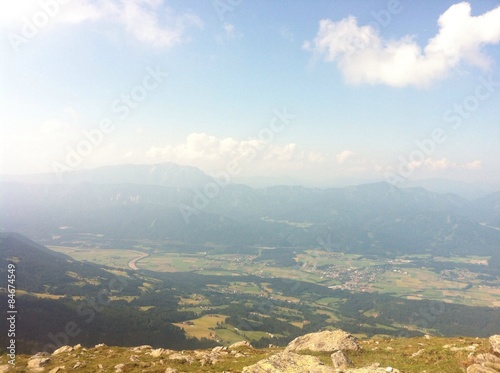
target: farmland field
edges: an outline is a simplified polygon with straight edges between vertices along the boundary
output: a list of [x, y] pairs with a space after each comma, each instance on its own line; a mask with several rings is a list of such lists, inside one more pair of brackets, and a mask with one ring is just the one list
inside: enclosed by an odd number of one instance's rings
[[[465, 269], [453, 269], [440, 271], [424, 266], [410, 266], [414, 262], [424, 261], [428, 263], [484, 266], [489, 257], [439, 257], [433, 258], [427, 255], [415, 255], [394, 259], [377, 258], [369, 259], [360, 255], [320, 250], [296, 250], [297, 254], [291, 253], [296, 265], [283, 267], [271, 260], [258, 260], [263, 251], [269, 253], [269, 248], [259, 249], [259, 255], [239, 254], [230, 253], [226, 255], [220, 253], [228, 248], [207, 246], [207, 252], [184, 253], [153, 249], [145, 245], [143, 251], [136, 251], [137, 245], [132, 250], [49, 246], [54, 250], [68, 255], [77, 260], [88, 261], [126, 270], [130, 261], [145, 253], [150, 255], [139, 259], [136, 264], [138, 268], [161, 272], [192, 272], [204, 275], [226, 276], [255, 275], [264, 278], [278, 278], [303, 281], [330, 287], [353, 291], [387, 293], [411, 299], [441, 299], [446, 302], [476, 306], [500, 306], [500, 291], [497, 286], [485, 285], [477, 278], [478, 274]], [[286, 301], [298, 302], [297, 298], [284, 296], [275, 292], [271, 294], [270, 289], [264, 284], [233, 282], [225, 290], [233, 293], [262, 294]], [[317, 302], [319, 306], [337, 307], [336, 300], [327, 298]], [[200, 306], [192, 299], [194, 310]]]

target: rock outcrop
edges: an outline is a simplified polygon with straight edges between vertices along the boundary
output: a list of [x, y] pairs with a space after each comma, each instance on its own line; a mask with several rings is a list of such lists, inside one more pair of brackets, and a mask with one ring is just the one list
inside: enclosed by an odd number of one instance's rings
[[482, 365], [476, 364], [472, 365], [467, 368], [467, 373], [498, 373], [499, 371]]
[[63, 353], [67, 353], [73, 351], [73, 347], [66, 345], [67, 346], [63, 346], [55, 350], [52, 354], [53, 355], [57, 355]]
[[331, 355], [332, 362], [333, 364], [333, 368], [341, 370], [347, 369], [353, 365], [351, 360], [341, 351], [340, 350], [335, 352]]
[[500, 335], [494, 335], [489, 338], [489, 340], [490, 344], [494, 352], [500, 354]]
[[307, 350], [317, 352], [328, 352], [332, 353], [336, 351], [356, 351], [360, 349], [360, 346], [356, 338], [350, 334], [340, 329], [333, 331], [324, 331], [316, 333], [312, 333], [296, 338], [289, 343], [285, 350], [286, 351], [305, 351]]
[[289, 352], [285, 351], [271, 356], [243, 369], [241, 373], [335, 373], [335, 370], [331, 367], [326, 366], [316, 357], [305, 355], [300, 355], [293, 352]]
[[[353, 365], [350, 359], [345, 355], [343, 351], [359, 351], [361, 348], [356, 338], [347, 332], [339, 330], [306, 334], [297, 338], [290, 342], [284, 351], [262, 360], [251, 366], [244, 368], [243, 373], [279, 373], [312, 372], [310, 373], [335, 372], [366, 373], [399, 373], [399, 371], [391, 367], [380, 367], [379, 363], [367, 367], [347, 369]], [[315, 356], [297, 354], [298, 351], [325, 352], [332, 352], [331, 358], [332, 362], [332, 366], [328, 366], [324, 364]]]
[[[483, 353], [475, 355], [471, 353], [467, 359], [472, 363], [467, 369], [467, 373], [500, 373], [500, 357], [497, 356], [491, 353]], [[491, 348], [494, 353], [499, 353], [500, 345], [500, 335], [494, 335], [489, 338]]]
[[38, 354], [29, 359], [28, 362], [27, 367], [29, 371], [34, 372], [40, 372], [45, 370], [44, 366], [48, 364], [50, 362], [50, 358], [42, 356], [38, 356]]
[[241, 342], [237, 342], [232, 344], [227, 348], [230, 350], [244, 348], [248, 348], [253, 349], [253, 347], [249, 342], [245, 341], [239, 341]]
[[[144, 345], [136, 347], [109, 347], [101, 343], [95, 347], [63, 346], [51, 353], [39, 353], [33, 356], [23, 355], [16, 356], [16, 367], [6, 364], [9, 360], [6, 355], [0, 355], [0, 372], [27, 372], [60, 373], [68, 371], [126, 373], [124, 372], [184, 373], [210, 371], [257, 373], [399, 373], [398, 369], [387, 365], [391, 362], [403, 371], [411, 371], [413, 366], [425, 366], [429, 361], [430, 354], [441, 362], [446, 362], [439, 366], [439, 371], [465, 371], [469, 373], [500, 373], [500, 354], [498, 350], [499, 336], [492, 336], [489, 340], [482, 338], [461, 338], [424, 337], [417, 339], [382, 338], [364, 339], [359, 342], [354, 336], [341, 330], [336, 330], [307, 334], [295, 339], [285, 348], [274, 347], [265, 349], [254, 348], [251, 344], [245, 341], [236, 342], [228, 347], [222, 346], [201, 350], [171, 350]], [[434, 367], [429, 365], [428, 369], [418, 371], [435, 372]], [[385, 362], [383, 366], [374, 361]]]
[[381, 368], [379, 364], [373, 364], [373, 365], [366, 367], [346, 370], [345, 373], [400, 373], [400, 371], [391, 367], [382, 367]]

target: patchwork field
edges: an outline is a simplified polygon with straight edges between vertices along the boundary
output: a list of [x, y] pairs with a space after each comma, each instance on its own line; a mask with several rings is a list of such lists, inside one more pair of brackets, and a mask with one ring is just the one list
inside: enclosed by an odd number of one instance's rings
[[[480, 266], [487, 264], [488, 257], [471, 256], [467, 257], [440, 257], [432, 258], [427, 255], [415, 255], [394, 259], [368, 259], [359, 255], [320, 250], [298, 250], [295, 258], [295, 266], [281, 266], [270, 259], [259, 261], [256, 255], [230, 253], [226, 255], [220, 254], [226, 248], [217, 248], [213, 253], [184, 253], [155, 250], [149, 247], [144, 247], [144, 251], [130, 250], [49, 246], [54, 250], [68, 255], [77, 260], [88, 261], [122, 269], [129, 268], [129, 264], [140, 255], [150, 254], [134, 262], [138, 269], [146, 269], [161, 272], [194, 272], [199, 274], [222, 276], [255, 275], [266, 278], [279, 278], [304, 281], [331, 287], [344, 288], [351, 291], [390, 293], [410, 299], [434, 299], [474, 306], [500, 306], [500, 290], [498, 286], [484, 285], [478, 278], [479, 274], [464, 270], [445, 270], [441, 272], [425, 267], [408, 267], [409, 262], [421, 260], [434, 261], [438, 263], [465, 264]], [[271, 294], [265, 286], [249, 283], [233, 282], [224, 291], [246, 294]], [[297, 302], [296, 298], [284, 297], [279, 294], [272, 294], [276, 299]], [[328, 306], [328, 300], [323, 300], [317, 305]], [[263, 248], [258, 252], [269, 252], [270, 248]], [[193, 304], [195, 310], [200, 306]], [[500, 276], [496, 281], [500, 283]]]
[[83, 261], [87, 261], [102, 265], [112, 266], [119, 268], [128, 268], [128, 263], [135, 258], [142, 254], [141, 252], [133, 250], [112, 249], [86, 248], [81, 248], [57, 246], [48, 246], [50, 249], [70, 256], [76, 260]]
[[190, 336], [198, 338], [202, 338], [215, 339], [215, 328], [219, 322], [219, 324], [223, 324], [227, 316], [216, 314], [209, 314], [196, 319], [190, 320], [180, 323], [173, 324], [185, 330], [186, 333]]

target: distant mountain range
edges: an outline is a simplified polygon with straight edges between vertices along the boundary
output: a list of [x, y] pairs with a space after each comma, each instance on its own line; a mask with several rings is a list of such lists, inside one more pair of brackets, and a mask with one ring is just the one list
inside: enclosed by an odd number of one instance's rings
[[48, 173], [29, 175], [7, 175], [0, 177], [3, 182], [15, 182], [37, 184], [72, 184], [85, 183], [108, 184], [133, 184], [156, 185], [175, 187], [189, 187], [202, 185], [212, 179], [200, 170], [194, 167], [188, 166], [184, 166], [169, 162], [164, 163], [149, 165], [136, 165], [130, 164], [115, 166], [108, 166], [85, 170], [79, 170], [64, 172], [59, 175], [55, 173]]
[[47, 174], [14, 179], [4, 178], [0, 186], [0, 229], [14, 231], [45, 240], [74, 240], [84, 233], [99, 235], [101, 243], [107, 239], [166, 240], [197, 244], [251, 245], [315, 247], [322, 246], [332, 250], [381, 255], [412, 253], [493, 255], [500, 246], [500, 191], [475, 200], [468, 200], [453, 194], [441, 194], [430, 192], [422, 188], [399, 188], [386, 183], [374, 183], [350, 187], [322, 189], [297, 186], [278, 186], [258, 189], [236, 184], [226, 184], [207, 175], [195, 168], [168, 163], [159, 165], [120, 166], [68, 173], [66, 183], [47, 182]]
[[[14, 182], [36, 184], [70, 184], [85, 183], [108, 184], [136, 184], [188, 188], [201, 186], [214, 179], [196, 167], [180, 165], [170, 162], [155, 164], [145, 164], [139, 165], [129, 164], [114, 166], [107, 166], [91, 169], [69, 171], [58, 174], [54, 172], [28, 175], [0, 175], [0, 182]], [[396, 186], [400, 188], [423, 188], [429, 191], [442, 194], [452, 193], [468, 199], [476, 199], [500, 190], [500, 183], [469, 183], [461, 181], [435, 178], [431, 179], [409, 180]], [[307, 187], [324, 189], [376, 183], [384, 180], [378, 179], [338, 179], [319, 182], [312, 182], [301, 183], [300, 178], [280, 177], [242, 177], [237, 176], [231, 178], [231, 183], [247, 185], [259, 190], [277, 185], [303, 185]]]

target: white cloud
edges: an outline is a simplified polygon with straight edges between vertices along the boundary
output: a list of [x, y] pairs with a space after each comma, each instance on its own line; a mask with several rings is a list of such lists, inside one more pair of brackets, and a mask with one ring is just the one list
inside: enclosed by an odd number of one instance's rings
[[463, 165], [462, 168], [469, 170], [478, 170], [482, 168], [482, 161], [478, 160], [476, 160], [474, 161], [468, 162]]
[[233, 39], [236, 37], [235, 28], [233, 24], [226, 23], [223, 25], [224, 31], [225, 29], [226, 37], [229, 39]]
[[399, 40], [384, 40], [372, 26], [359, 26], [355, 17], [351, 16], [337, 22], [327, 19], [321, 20], [318, 33], [312, 42], [306, 41], [302, 47], [314, 52], [329, 62], [335, 62], [349, 84], [384, 84], [395, 87], [412, 86], [427, 86], [447, 75], [452, 68], [464, 62], [486, 69], [492, 61], [480, 51], [483, 46], [489, 44], [496, 44], [500, 42], [500, 6], [479, 16], [471, 16], [471, 5], [465, 1], [452, 6], [440, 16], [438, 22], [439, 30], [436, 36], [429, 40], [426, 46], [422, 49], [411, 36], [405, 36]]
[[[41, 121], [37, 124], [31, 126], [21, 121], [20, 122], [8, 120], [5, 126], [0, 126], [0, 136], [1, 140], [0, 155], [1, 163], [0, 173], [4, 173], [8, 174], [50, 172], [51, 170], [50, 166], [53, 161], [63, 159], [67, 153], [66, 146], [72, 146], [83, 138], [77, 117], [70, 107], [62, 110], [54, 116]], [[15, 131], [11, 130], [16, 127]]]
[[432, 170], [442, 170], [447, 169], [451, 167], [453, 167], [453, 163], [451, 162], [446, 158], [442, 158], [437, 160], [433, 160], [432, 158], [427, 158], [424, 162], [425, 166], [428, 168]]
[[444, 157], [443, 158], [435, 160], [431, 158], [427, 158], [424, 162], [411, 162], [410, 167], [414, 168], [418, 168], [424, 166], [430, 170], [478, 170], [482, 168], [482, 163], [480, 160], [476, 160], [464, 163], [454, 162]]
[[150, 158], [186, 162], [197, 160], [222, 160], [248, 157], [249, 152], [253, 149], [258, 149], [264, 146], [264, 142], [259, 140], [237, 140], [229, 137], [222, 139], [216, 137], [205, 133], [191, 133], [186, 137], [185, 141], [177, 145], [167, 145], [163, 147], [152, 146], [147, 153]]
[[215, 40], [220, 44], [223, 44], [227, 42], [233, 41], [242, 37], [241, 33], [237, 32], [235, 25], [230, 23], [226, 22], [222, 24], [223, 33], [218, 34], [215, 36]]
[[25, 0], [23, 1], [9, 1], [8, 5], [4, 5], [6, 2], [0, 6], [0, 25], [10, 25], [18, 23], [22, 21], [23, 16], [29, 15], [39, 8], [38, 2], [35, 0]]
[[294, 143], [279, 145], [259, 140], [240, 140], [229, 137], [221, 138], [203, 133], [190, 133], [184, 141], [176, 145], [152, 146], [147, 151], [147, 156], [150, 160], [159, 161], [169, 161], [194, 165], [208, 171], [224, 169], [229, 162], [237, 162], [247, 170], [263, 170], [271, 168], [296, 169], [300, 168], [307, 164], [319, 164], [325, 161], [326, 156], [320, 152], [302, 150]]
[[337, 162], [340, 164], [344, 163], [347, 160], [357, 155], [358, 154], [354, 152], [349, 150], [346, 150], [336, 155]]
[[14, 32], [14, 25], [21, 26], [24, 18], [31, 20], [39, 13], [43, 12], [49, 15], [51, 24], [63, 23], [76, 24], [87, 22], [95, 22], [99, 21], [119, 24], [131, 35], [140, 42], [156, 47], [171, 47], [184, 41], [187, 28], [192, 27], [202, 28], [203, 24], [199, 17], [191, 13], [177, 13], [172, 9], [165, 5], [163, 0], [88, 0], [54, 1], [51, 8], [42, 6], [42, 2], [29, 0], [25, 3], [21, 1], [17, 2], [8, 2], [15, 4], [1, 7], [0, 14], [0, 22], [9, 26]]
[[327, 159], [327, 155], [317, 151], [310, 151], [307, 156], [307, 160], [310, 162], [315, 163], [319, 163], [317, 164], [324, 163]]
[[163, 1], [159, 0], [123, 0], [117, 15], [117, 20], [123, 24], [129, 33], [133, 34], [139, 41], [159, 47], [169, 47], [179, 43], [183, 40], [186, 28], [192, 26], [202, 27], [202, 22], [198, 17], [192, 14], [186, 13], [178, 15], [172, 10], [163, 6]]
[[40, 127], [40, 134], [44, 136], [51, 135], [57, 133], [62, 133], [64, 132], [66, 128], [66, 124], [61, 120], [57, 118], [53, 118], [48, 120], [44, 121]]

